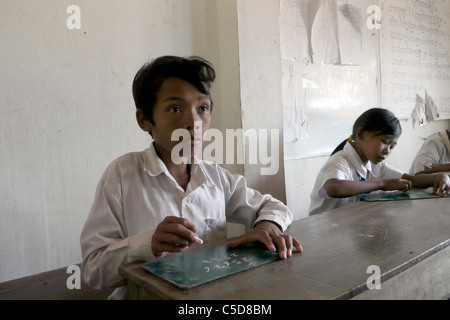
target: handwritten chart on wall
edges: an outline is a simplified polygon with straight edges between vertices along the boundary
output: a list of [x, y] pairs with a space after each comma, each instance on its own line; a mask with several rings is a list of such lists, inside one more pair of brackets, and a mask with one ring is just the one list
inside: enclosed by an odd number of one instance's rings
[[378, 78], [379, 73], [378, 62], [378, 36], [366, 27], [367, 14], [365, 9], [372, 4], [374, 0], [280, 0], [280, 36], [284, 117], [284, 151], [286, 160], [307, 158], [329, 154], [336, 146], [350, 135], [353, 122], [365, 110], [378, 106], [379, 101]]
[[244, 246], [236, 248], [228, 248], [224, 245], [219, 247], [211, 248], [183, 255], [179, 255], [166, 259], [148, 263], [143, 266], [146, 270], [171, 283], [181, 288], [186, 289], [233, 274], [257, 267], [279, 259], [279, 254], [262, 249], [258, 246]]
[[394, 111], [399, 118], [406, 119], [410, 118], [417, 102], [423, 101], [435, 105], [434, 120], [450, 119], [450, 0], [429, 0], [425, 1], [413, 0], [381, 0], [382, 21], [381, 36], [381, 47], [382, 89], [383, 105]]

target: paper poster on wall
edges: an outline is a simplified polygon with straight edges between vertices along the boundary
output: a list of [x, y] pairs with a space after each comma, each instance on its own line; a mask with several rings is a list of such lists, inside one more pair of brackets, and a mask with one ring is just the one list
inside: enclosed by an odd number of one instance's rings
[[338, 3], [338, 24], [339, 46], [341, 58], [341, 64], [348, 65], [360, 65], [362, 62], [362, 29], [365, 24], [362, 8], [353, 4], [349, 1], [340, 0]]
[[308, 7], [308, 15], [310, 31], [312, 63], [333, 64], [360, 65], [362, 57], [362, 9], [350, 1], [338, 0], [327, 0], [325, 1], [310, 1]]
[[340, 64], [341, 60], [338, 31], [337, 3], [336, 0], [328, 0], [324, 1], [318, 1], [310, 2], [308, 9], [308, 15], [310, 30], [312, 61], [313, 63], [332, 64]]
[[407, 0], [381, 0], [382, 25], [381, 30], [381, 44], [382, 94], [383, 106], [391, 110], [401, 119], [409, 119], [415, 109], [417, 95], [426, 98], [428, 112], [431, 112], [430, 120], [450, 119], [450, 24], [449, 20], [450, 14], [450, 1], [434, 0], [418, 2]]
[[362, 34], [363, 18], [361, 8], [347, 0], [319, 0], [315, 1], [305, 0], [282, 0], [280, 4], [280, 16], [282, 20], [280, 24], [281, 31], [280, 33], [281, 41], [284, 45], [281, 48], [282, 59], [290, 59], [308, 61], [315, 63], [360, 65], [362, 54]]
[[344, 139], [349, 136], [353, 122], [358, 115], [369, 108], [378, 106], [377, 67], [377, 40], [365, 26], [365, 8], [373, 2], [368, 0], [320, 0], [316, 1], [300, 0], [280, 0], [280, 24], [282, 67], [282, 81], [284, 116], [284, 148], [286, 160], [327, 155]]
[[295, 60], [299, 61], [303, 60], [308, 63], [311, 59], [309, 51], [310, 51], [310, 41], [308, 27], [308, 0], [282, 0], [280, 3], [280, 41], [283, 45], [281, 47], [281, 58], [285, 60]]

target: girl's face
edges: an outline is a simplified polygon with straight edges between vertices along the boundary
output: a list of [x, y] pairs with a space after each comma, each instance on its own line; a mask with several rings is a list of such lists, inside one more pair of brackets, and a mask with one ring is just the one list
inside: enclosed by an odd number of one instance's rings
[[[163, 83], [157, 94], [157, 100], [154, 106], [153, 113], [154, 125], [149, 125], [151, 130], [155, 145], [163, 161], [170, 158], [172, 149], [181, 141], [171, 141], [172, 133], [177, 129], [185, 129], [190, 134], [191, 138], [190, 144], [192, 156], [200, 149], [203, 136], [205, 131], [209, 128], [210, 123], [211, 100], [210, 96], [203, 94], [194, 86], [188, 82], [178, 78], [168, 78]], [[196, 126], [201, 125], [201, 132], [198, 132]]]
[[391, 136], [387, 135], [381, 135], [376, 132], [363, 131], [359, 136], [360, 143], [360, 147], [358, 153], [364, 163], [370, 160], [373, 164], [377, 164], [385, 160], [390, 154], [394, 148], [397, 144], [399, 137], [395, 138]]

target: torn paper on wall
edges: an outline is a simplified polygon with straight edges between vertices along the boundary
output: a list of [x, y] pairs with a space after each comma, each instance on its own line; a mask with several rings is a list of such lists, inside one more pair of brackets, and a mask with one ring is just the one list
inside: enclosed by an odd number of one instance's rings
[[280, 0], [280, 40], [283, 45], [281, 48], [281, 55], [282, 59], [293, 61], [303, 61], [307, 64], [311, 61], [310, 52], [310, 41], [308, 29], [308, 0]]
[[337, 15], [337, 4], [336, 0], [328, 0], [324, 1], [312, 2], [308, 8], [308, 17], [311, 27], [311, 36], [312, 58], [313, 63], [332, 64], [340, 64], [341, 60], [339, 46]]
[[411, 116], [413, 120], [413, 126], [414, 128], [417, 123], [421, 127], [422, 127], [428, 123], [426, 112], [425, 103], [424, 99], [417, 94], [416, 95], [416, 102], [415, 107], [412, 112]]
[[361, 9], [356, 1], [330, 0], [322, 0], [318, 1], [310, 1], [308, 8], [308, 19], [309, 31], [311, 42], [310, 54], [314, 63], [331, 64], [360, 65], [362, 60], [362, 37], [363, 15]]
[[425, 91], [425, 107], [428, 120], [429, 121], [435, 121], [440, 119], [440, 115], [436, 106], [432, 98], [428, 95], [427, 91]]
[[315, 84], [307, 82], [297, 75], [285, 73], [282, 80], [283, 92], [284, 118], [284, 140], [294, 142], [308, 140], [308, 117], [305, 109], [304, 109], [307, 87], [315, 85]]
[[361, 8], [346, 1], [344, 4], [342, 0], [338, 2], [338, 25], [339, 47], [341, 59], [341, 64], [346, 65], [360, 65], [362, 61], [362, 38], [363, 16]]

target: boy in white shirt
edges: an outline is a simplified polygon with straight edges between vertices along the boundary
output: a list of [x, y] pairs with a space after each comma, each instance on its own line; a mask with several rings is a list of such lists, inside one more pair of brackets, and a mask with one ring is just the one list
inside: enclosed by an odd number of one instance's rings
[[[172, 132], [177, 129], [186, 129], [191, 135], [190, 147], [192, 156], [200, 149], [202, 136], [210, 124], [210, 114], [213, 105], [209, 89], [215, 78], [215, 71], [208, 62], [199, 58], [185, 58], [165, 56], [143, 66], [138, 72], [133, 83], [133, 94], [137, 109], [136, 115], [139, 126], [153, 137], [153, 142], [149, 149], [142, 152], [129, 153], [113, 161], [106, 170], [98, 185], [94, 202], [80, 238], [83, 259], [82, 264], [82, 275], [87, 284], [95, 288], [118, 287], [111, 298], [124, 298], [127, 290], [125, 280], [118, 275], [118, 265], [137, 260], [150, 260], [167, 253], [184, 251], [201, 238], [207, 241], [226, 239], [226, 222], [231, 221], [244, 224], [250, 232], [228, 243], [232, 247], [259, 241], [272, 251], [278, 251], [282, 260], [290, 257], [294, 248], [301, 252], [302, 248], [298, 241], [283, 233], [292, 221], [292, 214], [284, 204], [269, 195], [264, 195], [246, 186], [246, 180], [241, 176], [232, 174], [214, 163], [198, 160], [177, 164], [173, 161], [172, 150], [181, 141], [172, 141]], [[201, 135], [194, 134], [194, 126], [201, 122]]]
[[410, 174], [414, 175], [417, 174], [444, 172], [450, 172], [450, 133], [447, 129], [445, 132], [439, 132], [434, 134], [427, 138], [413, 161], [410, 170]]

